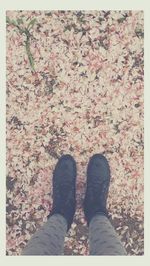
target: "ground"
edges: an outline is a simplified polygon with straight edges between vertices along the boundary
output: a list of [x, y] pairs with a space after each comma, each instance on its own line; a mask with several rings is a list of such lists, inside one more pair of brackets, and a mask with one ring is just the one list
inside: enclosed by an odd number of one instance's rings
[[144, 54], [144, 46], [143, 42], [144, 32], [143, 11], [138, 11], [7, 11], [7, 27], [6, 34], [7, 56], [7, 68], [6, 113], [7, 131], [7, 177], [6, 181], [7, 189], [7, 202], [6, 206], [7, 218], [7, 255], [20, 255], [21, 251], [34, 232], [45, 222], [52, 206], [52, 174], [56, 163], [62, 154], [71, 154], [77, 162], [77, 209], [71, 229], [65, 239], [65, 255], [88, 255], [88, 230], [84, 216], [82, 206], [85, 191], [86, 179], [86, 169], [89, 158], [96, 153], [101, 153], [105, 155], [109, 162], [111, 170], [111, 181], [108, 202], [110, 218], [129, 255], [144, 255], [144, 237], [143, 218], [144, 214], [143, 169], [143, 154], [144, 150], [143, 137], [143, 127], [144, 105], [143, 101], [144, 87]]

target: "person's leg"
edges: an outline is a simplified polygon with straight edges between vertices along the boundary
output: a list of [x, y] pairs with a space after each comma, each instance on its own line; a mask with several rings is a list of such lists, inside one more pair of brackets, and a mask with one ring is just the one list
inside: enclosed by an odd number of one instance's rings
[[89, 225], [89, 239], [90, 251], [90, 255], [127, 255], [127, 254], [116, 232], [111, 224], [109, 220], [105, 215], [97, 214], [92, 219]]
[[62, 215], [58, 214], [54, 214], [54, 215], [50, 217], [46, 223], [37, 231], [29, 241], [27, 245], [23, 251], [21, 255], [61, 255], [63, 254], [64, 244], [64, 240], [67, 230], [67, 222], [65, 218]]
[[63, 252], [64, 240], [66, 232], [70, 229], [73, 219], [75, 211], [76, 205], [76, 164], [72, 156], [68, 155], [63, 155], [59, 160], [55, 168], [53, 175], [53, 206], [47, 222], [37, 233], [35, 233], [23, 251], [21, 255], [62, 255]]
[[85, 197], [84, 202], [84, 211], [85, 215], [89, 228], [89, 237], [90, 251], [90, 255], [126, 255], [126, 252], [117, 235], [115, 231], [110, 223], [108, 219], [108, 212], [106, 206], [107, 200], [110, 181], [110, 170], [109, 165], [106, 159], [103, 155], [99, 154], [95, 154], [90, 160], [88, 165], [87, 172], [87, 185]]

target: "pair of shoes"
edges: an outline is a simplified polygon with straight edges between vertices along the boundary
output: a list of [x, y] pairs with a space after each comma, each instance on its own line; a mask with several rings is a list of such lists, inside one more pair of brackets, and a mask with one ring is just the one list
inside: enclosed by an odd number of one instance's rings
[[[61, 214], [67, 221], [68, 226], [68, 230], [70, 229], [73, 219], [75, 213], [76, 205], [76, 176], [77, 174], [76, 163], [74, 159], [71, 155], [63, 155], [59, 160], [56, 165], [55, 169], [53, 173], [53, 205], [52, 210], [48, 218], [54, 214]], [[83, 206], [85, 217], [88, 225], [93, 217], [97, 214], [102, 214], [108, 216], [108, 214], [106, 206], [109, 187], [110, 179], [110, 170], [108, 162], [106, 158], [101, 154], [95, 154], [90, 158], [87, 169], [87, 181], [86, 192], [84, 201]]]

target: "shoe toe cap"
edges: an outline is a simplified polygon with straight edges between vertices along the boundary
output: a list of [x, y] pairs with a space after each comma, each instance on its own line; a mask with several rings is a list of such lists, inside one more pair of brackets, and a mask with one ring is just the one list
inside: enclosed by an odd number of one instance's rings
[[107, 160], [105, 156], [101, 154], [96, 154], [92, 156], [89, 162], [87, 171], [87, 175], [89, 176], [93, 176], [98, 177], [96, 176], [101, 176], [101, 178], [103, 177], [105, 179], [109, 179], [110, 177], [110, 168]]

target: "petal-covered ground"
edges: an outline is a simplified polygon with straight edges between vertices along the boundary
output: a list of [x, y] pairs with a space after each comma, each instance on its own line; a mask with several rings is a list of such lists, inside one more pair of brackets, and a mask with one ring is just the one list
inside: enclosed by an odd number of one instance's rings
[[[20, 255], [21, 251], [34, 232], [46, 221], [52, 205], [52, 173], [59, 156], [68, 153], [73, 155], [77, 163], [78, 174], [77, 179], [77, 198], [78, 204], [73, 225], [65, 240], [65, 255], [88, 255], [88, 230], [82, 208], [86, 182], [86, 169], [89, 158], [96, 153], [103, 153], [109, 161], [111, 170], [111, 182], [108, 203], [112, 223], [117, 231], [129, 255], [144, 255], [144, 249], [143, 206], [144, 202], [143, 191], [143, 152], [144, 148], [143, 139], [143, 93], [144, 89], [143, 44], [143, 11], [7, 11], [7, 111], [6, 115], [7, 123], [7, 228], [7, 255]], [[26, 34], [20, 30], [28, 27]]]

